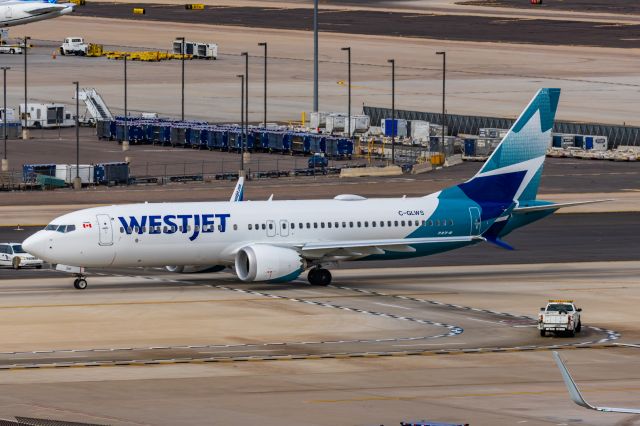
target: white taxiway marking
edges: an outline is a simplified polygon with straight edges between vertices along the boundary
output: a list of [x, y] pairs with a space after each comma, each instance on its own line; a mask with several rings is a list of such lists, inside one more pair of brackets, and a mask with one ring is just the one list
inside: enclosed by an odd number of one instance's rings
[[432, 343], [412, 344], [405, 344], [393, 345], [391, 346], [398, 347], [409, 347], [430, 346], [434, 346], [455, 345], [461, 345], [465, 343], [463, 342], [457, 342], [453, 343]]
[[412, 310], [412, 308], [405, 307], [397, 305], [381, 303], [379, 302], [374, 302], [374, 304], [381, 306], [397, 308], [407, 310]]
[[[65, 358], [86, 358], [89, 356], [85, 355], [65, 355]], [[10, 360], [16, 360], [29, 359], [33, 359], [34, 357], [35, 356], [32, 356], [28, 357], [11, 357]]]
[[485, 320], [478, 319], [470, 317], [466, 317], [466, 319], [479, 322], [490, 323], [505, 326], [510, 326], [507, 324], [503, 324], [505, 323], [500, 322]]
[[198, 351], [198, 353], [209, 354], [234, 353], [238, 353], [251, 352], [249, 353], [258, 352], [270, 352], [283, 351], [280, 349], [256, 349], [254, 350], [241, 350], [219, 351]]

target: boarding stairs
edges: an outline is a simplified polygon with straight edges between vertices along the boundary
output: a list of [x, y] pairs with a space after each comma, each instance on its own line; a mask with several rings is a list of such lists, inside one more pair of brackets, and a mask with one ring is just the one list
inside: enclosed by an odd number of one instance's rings
[[84, 116], [80, 117], [80, 121], [84, 124], [94, 125], [98, 120], [105, 121], [113, 120], [113, 116], [103, 99], [94, 88], [84, 88], [79, 91], [79, 99], [85, 103], [86, 109]]

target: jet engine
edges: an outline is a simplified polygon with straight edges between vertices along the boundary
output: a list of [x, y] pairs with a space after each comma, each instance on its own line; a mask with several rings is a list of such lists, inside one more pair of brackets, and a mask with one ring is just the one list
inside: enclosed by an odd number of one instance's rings
[[243, 281], [247, 282], [254, 281], [264, 281], [285, 282], [290, 281], [298, 277], [306, 268], [306, 263], [299, 253], [293, 249], [269, 245], [255, 244], [244, 247], [237, 252], [235, 259], [235, 268], [237, 276]]

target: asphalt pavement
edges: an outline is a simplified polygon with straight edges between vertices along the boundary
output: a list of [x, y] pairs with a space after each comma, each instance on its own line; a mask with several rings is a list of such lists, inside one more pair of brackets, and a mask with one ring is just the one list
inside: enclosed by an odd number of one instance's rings
[[[497, 19], [493, 17], [415, 14], [375, 11], [331, 10], [330, 13], [323, 13], [319, 22], [319, 31], [353, 34], [423, 38], [466, 41], [543, 44], [552, 46], [557, 44], [625, 48], [636, 48], [640, 46], [640, 25], [604, 25], [594, 22], [562, 21], [539, 19], [525, 20], [513, 18]], [[134, 3], [91, 2], [75, 10], [74, 15], [106, 18], [127, 19], [139, 21], [166, 21], [199, 24], [222, 25], [308, 31], [312, 30], [313, 10], [304, 8], [256, 7], [244, 7], [208, 6], [203, 10], [186, 10], [184, 5], [145, 4], [145, 14], [133, 14], [133, 8], [141, 6]]]

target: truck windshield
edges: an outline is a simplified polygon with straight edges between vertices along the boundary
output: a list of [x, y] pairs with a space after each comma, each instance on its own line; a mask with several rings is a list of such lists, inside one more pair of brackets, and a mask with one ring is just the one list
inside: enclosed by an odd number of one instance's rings
[[547, 308], [547, 311], [573, 311], [573, 309], [572, 305], [568, 304], [549, 304]]
[[22, 254], [26, 253], [22, 247], [21, 245], [17, 244], [13, 245], [12, 246], [14, 254]]

